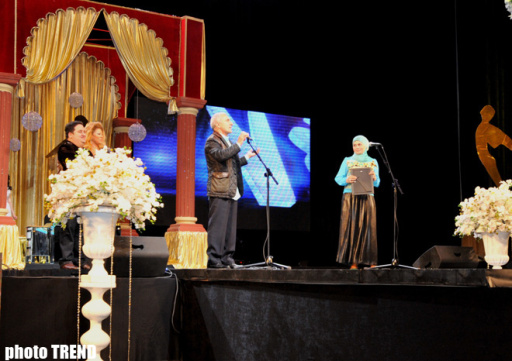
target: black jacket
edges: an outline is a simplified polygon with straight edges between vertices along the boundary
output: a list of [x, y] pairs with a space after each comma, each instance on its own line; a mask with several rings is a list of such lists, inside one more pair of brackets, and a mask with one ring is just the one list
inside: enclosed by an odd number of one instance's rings
[[236, 194], [237, 186], [241, 197], [244, 193], [243, 184], [243, 180], [241, 167], [247, 164], [247, 160], [245, 157], [239, 158], [240, 147], [237, 143], [227, 144], [223, 137], [219, 134], [215, 132], [206, 139], [205, 148], [205, 154], [207, 163], [208, 171], [207, 193], [208, 197], [229, 198], [233, 198]]
[[59, 148], [58, 151], [58, 160], [59, 162], [62, 166], [63, 170], [67, 170], [66, 161], [66, 159], [72, 160], [76, 158], [76, 153], [79, 149], [76, 145], [71, 142], [67, 140], [65, 140]]

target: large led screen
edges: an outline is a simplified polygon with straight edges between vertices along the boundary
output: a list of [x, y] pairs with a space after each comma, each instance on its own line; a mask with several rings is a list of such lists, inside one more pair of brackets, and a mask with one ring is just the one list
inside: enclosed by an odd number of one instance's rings
[[[226, 112], [234, 123], [230, 139], [235, 142], [240, 132], [245, 131], [249, 133], [252, 139], [252, 147], [260, 149], [260, 158], [256, 157], [251, 158], [248, 165], [243, 167], [244, 185], [245, 194], [239, 201], [239, 228], [254, 229], [266, 228], [265, 215], [267, 200], [267, 186], [269, 196], [268, 201], [270, 206], [273, 229], [285, 230], [290, 229], [297, 230], [297, 220], [301, 223], [298, 229], [309, 230], [310, 173], [310, 119], [219, 107], [207, 105], [198, 115], [196, 125], [196, 211], [199, 221], [206, 225], [207, 219], [207, 171], [204, 146], [206, 140], [212, 131], [209, 124], [211, 116], [218, 112]], [[176, 118], [166, 115], [166, 107], [145, 98], [138, 98], [139, 115], [147, 132], [146, 138], [140, 142], [134, 143], [134, 155], [141, 158], [147, 168], [146, 172], [155, 184], [158, 192], [163, 195], [169, 217], [174, 217], [176, 186], [176, 171], [177, 137]], [[244, 143], [240, 156], [251, 150], [250, 144]], [[271, 171], [277, 183], [266, 177], [267, 169]]]

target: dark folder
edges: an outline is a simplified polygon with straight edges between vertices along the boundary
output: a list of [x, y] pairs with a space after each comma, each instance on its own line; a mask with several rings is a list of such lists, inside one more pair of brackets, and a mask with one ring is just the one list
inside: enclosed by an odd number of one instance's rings
[[356, 176], [357, 178], [356, 182], [352, 184], [352, 194], [357, 195], [366, 195], [373, 194], [374, 192], [373, 180], [373, 176], [369, 174], [372, 170], [372, 168], [366, 167], [356, 167], [350, 169], [350, 174]]

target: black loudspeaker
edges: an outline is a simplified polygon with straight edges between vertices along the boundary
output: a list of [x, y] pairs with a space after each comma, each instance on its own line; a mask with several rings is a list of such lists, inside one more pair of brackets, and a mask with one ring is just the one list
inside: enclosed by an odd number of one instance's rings
[[450, 246], [433, 246], [419, 257], [414, 263], [413, 266], [417, 268], [431, 268], [435, 269], [440, 268], [478, 268], [480, 260], [472, 247]]
[[[132, 237], [132, 277], [155, 277], [164, 276], [166, 269], [169, 253], [166, 242], [164, 237], [138, 237]], [[129, 277], [130, 237], [126, 237], [116, 236], [114, 240], [114, 250], [113, 273], [118, 277]], [[110, 274], [111, 266], [110, 258], [105, 260], [105, 268]]]

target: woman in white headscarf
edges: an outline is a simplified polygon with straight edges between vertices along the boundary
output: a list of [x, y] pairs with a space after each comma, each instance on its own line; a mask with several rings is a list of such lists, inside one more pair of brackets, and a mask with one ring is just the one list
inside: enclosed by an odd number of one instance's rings
[[361, 135], [355, 137], [352, 142], [354, 153], [352, 156], [344, 158], [335, 180], [339, 185], [344, 187], [342, 199], [339, 244], [336, 261], [353, 269], [376, 266], [378, 261], [377, 245], [376, 208], [374, 194], [352, 195], [352, 186], [358, 178], [349, 171], [356, 167], [371, 168], [370, 175], [373, 179], [373, 183], [374, 187], [378, 187], [380, 183], [378, 161], [367, 154], [369, 143], [368, 139]]

